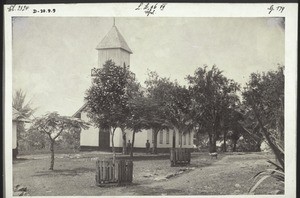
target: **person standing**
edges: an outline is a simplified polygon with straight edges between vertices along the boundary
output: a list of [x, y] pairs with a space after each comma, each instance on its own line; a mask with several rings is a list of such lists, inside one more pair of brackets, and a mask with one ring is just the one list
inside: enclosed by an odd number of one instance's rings
[[129, 154], [131, 150], [131, 145], [132, 147], [130, 140], [128, 140], [127, 145], [127, 154]]
[[146, 145], [146, 153], [149, 154], [150, 152], [150, 144], [149, 140], [147, 140]]

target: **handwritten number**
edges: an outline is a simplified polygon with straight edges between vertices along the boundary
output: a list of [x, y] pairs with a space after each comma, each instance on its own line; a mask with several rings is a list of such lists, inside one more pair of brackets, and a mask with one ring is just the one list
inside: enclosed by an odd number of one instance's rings
[[[278, 12], [282, 13], [284, 11], [285, 7], [281, 6], [277, 6], [276, 9]], [[272, 14], [270, 13], [275, 10], [274, 7], [274, 5], [272, 5], [268, 8], [266, 8], [270, 11], [269, 12], [268, 14]]]
[[150, 3], [147, 3], [144, 8], [144, 10], [148, 9], [148, 7]]
[[166, 4], [167, 3], [163, 3], [160, 7], [161, 11], [162, 10], [165, 8]]
[[29, 6], [21, 5], [16, 6], [18, 5], [12, 5], [7, 8], [8, 10], [8, 12], [21, 11], [25, 11], [29, 9]]
[[284, 11], [285, 7], [281, 6], [278, 6], [277, 9], [279, 11], [282, 13]]
[[140, 10], [140, 8], [143, 4], [144, 3], [140, 3], [139, 6], [134, 10]]
[[144, 10], [144, 11], [148, 17], [150, 14], [153, 15], [155, 14], [156, 8], [158, 8], [158, 5], [159, 7], [159, 9], [162, 11], [165, 7], [167, 3], [163, 3], [162, 5], [159, 6], [159, 4], [160, 3], [140, 3], [138, 7], [134, 9], [137, 10], [142, 10], [140, 9]]
[[10, 12], [14, 11], [14, 9], [16, 5], [12, 5], [7, 8], [8, 10], [8, 12]]
[[268, 10], [270, 10], [269, 13], [270, 14], [274, 9], [272, 4], [269, 9], [268, 7]]

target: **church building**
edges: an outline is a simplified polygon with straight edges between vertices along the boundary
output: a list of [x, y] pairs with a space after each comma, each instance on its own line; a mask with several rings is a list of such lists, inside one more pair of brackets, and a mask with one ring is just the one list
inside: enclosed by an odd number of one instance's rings
[[[98, 68], [102, 67], [106, 61], [110, 59], [118, 65], [123, 65], [130, 66], [130, 55], [133, 53], [124, 38], [119, 31], [114, 22], [113, 26], [107, 34], [97, 46], [96, 49], [98, 52]], [[89, 129], [81, 131], [80, 138], [80, 150], [102, 150], [111, 151], [111, 139], [112, 137], [109, 131], [100, 129], [95, 127], [92, 124]], [[162, 131], [158, 133], [157, 140], [157, 148], [159, 152], [164, 151], [169, 151], [169, 148], [179, 147], [181, 140], [182, 142], [182, 148], [193, 148], [193, 132], [183, 135], [182, 140], [179, 139], [179, 134], [177, 130], [171, 130], [169, 131]], [[144, 150], [145, 148], [146, 141], [149, 140], [151, 148], [153, 143], [153, 137], [152, 130], [144, 130], [135, 134], [135, 142], [134, 146], [135, 150]], [[114, 145], [117, 151], [121, 151], [123, 143], [122, 133], [121, 129], [116, 129], [114, 137]], [[73, 116], [81, 119], [87, 122], [91, 122], [90, 121], [85, 110], [87, 104], [84, 104]], [[132, 143], [132, 131], [126, 129], [126, 143], [129, 139]]]

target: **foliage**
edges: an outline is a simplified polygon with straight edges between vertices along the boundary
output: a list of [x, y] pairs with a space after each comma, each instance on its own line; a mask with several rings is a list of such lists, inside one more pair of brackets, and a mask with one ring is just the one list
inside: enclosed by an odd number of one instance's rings
[[273, 151], [275, 155], [281, 166], [284, 166], [284, 111], [284, 67], [280, 66], [277, 71], [270, 71], [266, 73], [258, 74], [260, 73], [252, 73], [250, 77], [250, 81], [244, 89], [243, 96], [245, 105], [247, 105], [249, 111], [252, 113], [255, 120], [255, 124], [259, 127], [261, 132], [265, 137], [267, 142]]
[[[116, 128], [120, 128], [124, 131], [127, 122], [130, 115], [129, 101], [138, 93], [139, 84], [135, 82], [134, 74], [124, 65], [123, 67], [115, 65], [114, 61], [108, 60], [103, 66], [103, 68], [99, 68], [95, 70], [95, 75], [91, 87], [87, 90], [85, 98], [87, 101], [87, 108], [88, 116], [92, 121], [98, 128], [111, 128], [110, 133], [111, 131], [112, 139], [111, 137], [114, 158], [115, 158], [114, 141], [114, 135]], [[126, 141], [125, 143], [123, 139], [123, 145], [125, 145]]]
[[251, 73], [250, 80], [245, 88], [243, 94], [245, 106], [246, 104], [248, 108], [248, 111], [252, 113], [255, 123], [260, 130], [266, 140], [266, 141], [274, 153], [277, 160], [279, 164], [271, 163], [276, 166], [276, 170], [267, 170], [260, 173], [255, 177], [263, 176], [252, 188], [250, 191], [254, 191], [260, 184], [262, 181], [269, 177], [272, 177], [284, 183], [284, 67], [280, 65], [276, 71], [270, 71], [266, 73], [258, 74], [260, 73]]
[[170, 94], [167, 101], [167, 109], [169, 117], [170, 123], [172, 123], [173, 127], [178, 129], [180, 134], [180, 146], [182, 146], [182, 135], [186, 133], [191, 131], [195, 126], [194, 122], [193, 121], [193, 109], [190, 91], [184, 86], [180, 86], [175, 82], [171, 88], [170, 90]]
[[272, 178], [281, 183], [283, 187], [282, 189], [278, 191], [278, 194], [282, 194], [284, 191], [284, 186], [285, 176], [284, 167], [273, 162], [269, 160], [268, 159], [268, 163], [276, 167], [273, 169], [267, 169], [258, 173], [252, 178], [254, 181], [254, 185], [250, 188], [248, 193], [253, 194], [257, 188], [261, 185], [262, 182], [268, 178]]
[[133, 156], [133, 151], [135, 140], [135, 134], [140, 131], [144, 129], [150, 129], [151, 127], [152, 122], [152, 118], [155, 117], [155, 114], [153, 106], [151, 99], [144, 97], [142, 93], [140, 95], [136, 97], [131, 99], [129, 102], [130, 115], [128, 118], [126, 125], [127, 128], [132, 130], [132, 144], [131, 148], [130, 155]]
[[20, 150], [24, 151], [28, 150], [32, 151], [33, 150], [38, 150], [45, 149], [48, 145], [47, 138], [46, 134], [42, 133], [39, 131], [35, 129], [30, 128], [26, 130], [25, 130], [22, 136], [22, 138], [23, 139], [19, 140], [19, 144]]
[[244, 108], [243, 113], [243, 120], [240, 120], [239, 123], [241, 127], [240, 131], [243, 137], [243, 140], [239, 142], [239, 149], [242, 151], [255, 151], [253, 152], [261, 151], [260, 148], [263, 141], [264, 140], [263, 135], [259, 126], [252, 111], [248, 108], [247, 108], [243, 105]]
[[103, 127], [111, 127], [116, 128], [125, 126], [128, 109], [128, 102], [129, 98], [126, 91], [128, 80], [128, 73], [127, 68], [115, 65], [115, 63], [110, 60], [103, 65], [103, 68], [95, 69], [95, 77], [94, 75], [92, 86], [87, 90], [85, 99], [87, 100], [88, 108], [88, 115], [96, 126], [100, 128]]
[[39, 118], [35, 118], [33, 123], [29, 130], [32, 131], [38, 131], [45, 134], [48, 138], [48, 142], [50, 143], [51, 159], [50, 166], [49, 170], [53, 170], [54, 164], [54, 147], [56, 140], [60, 139], [60, 138], [63, 134], [67, 134], [80, 133], [81, 129], [87, 129], [89, 124], [77, 118], [69, 117], [65, 116], [61, 116], [56, 112], [51, 112], [53, 113], [48, 113], [45, 115]]
[[227, 79], [218, 68], [214, 65], [209, 71], [205, 65], [203, 68], [200, 67], [195, 71], [194, 76], [188, 76], [187, 79], [190, 85], [190, 89], [193, 96], [193, 108], [195, 113], [194, 117], [195, 121], [198, 125], [198, 131], [207, 131], [209, 136], [210, 148], [210, 152], [216, 152], [216, 140], [219, 138], [222, 127], [221, 125], [226, 117], [226, 112], [238, 99], [235, 93], [239, 90], [239, 85], [231, 79]]
[[170, 123], [168, 111], [167, 106], [168, 97], [170, 96], [170, 93], [173, 85], [169, 78], [165, 78], [161, 77], [155, 72], [148, 72], [148, 78], [145, 82], [147, 89], [147, 96], [149, 99], [149, 105], [151, 106], [152, 110], [149, 115], [148, 118], [149, 125], [153, 132], [153, 146], [152, 151], [153, 153], [157, 153], [157, 135], [160, 131], [164, 130], [168, 130], [173, 127], [171, 123]]
[[20, 113], [20, 116], [24, 118], [28, 118], [34, 113], [36, 109], [31, 107], [33, 106], [32, 105], [31, 101], [30, 101], [25, 104], [26, 98], [26, 94], [23, 90], [19, 89], [14, 94], [13, 98], [13, 102], [12, 106]]
[[[31, 117], [29, 116], [32, 116], [36, 109], [32, 107], [32, 105], [31, 101], [30, 101], [25, 104], [26, 98], [26, 93], [22, 90], [20, 89], [16, 91], [15, 92], [13, 96], [13, 102], [12, 107], [18, 111], [19, 117], [27, 119]], [[27, 137], [26, 134], [25, 123], [23, 122], [17, 122], [17, 154], [18, 152], [20, 143], [22, 145], [23, 142], [26, 141]]]

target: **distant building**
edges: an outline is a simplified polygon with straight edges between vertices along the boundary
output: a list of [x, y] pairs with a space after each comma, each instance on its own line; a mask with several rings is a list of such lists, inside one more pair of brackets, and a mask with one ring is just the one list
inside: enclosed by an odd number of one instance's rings
[[[98, 67], [101, 68], [107, 60], [111, 60], [110, 59], [118, 65], [130, 65], [130, 56], [132, 52], [125, 40], [114, 23], [111, 29], [98, 45], [95, 50], [98, 50]], [[80, 137], [80, 150], [110, 150], [111, 146], [111, 135], [108, 130], [99, 129], [95, 127], [91, 126], [88, 130], [82, 130]], [[159, 152], [163, 150], [167, 151], [173, 147], [179, 147], [180, 143], [178, 130], [177, 129], [173, 135], [173, 131], [162, 131], [158, 133], [157, 140], [157, 147]], [[144, 130], [135, 134], [135, 142], [134, 146], [137, 150], [141, 149], [145, 150], [145, 144], [148, 139], [152, 148], [153, 141], [152, 143], [153, 137], [152, 130]], [[114, 139], [114, 145], [117, 151], [121, 151], [123, 143], [122, 133], [121, 129], [117, 128], [115, 132]], [[193, 132], [187, 134], [182, 137], [182, 148], [193, 148]], [[73, 116], [89, 122], [89, 118], [87, 117], [87, 113], [84, 111], [87, 105], [88, 104], [84, 104]], [[132, 131], [126, 129], [126, 143], [129, 139], [132, 143]]]
[[29, 120], [23, 117], [19, 111], [14, 108], [12, 108], [13, 112], [12, 113], [12, 144], [13, 158], [15, 159], [17, 157], [18, 153], [18, 148], [17, 150], [18, 144], [18, 127], [17, 127], [19, 122], [29, 122]]

